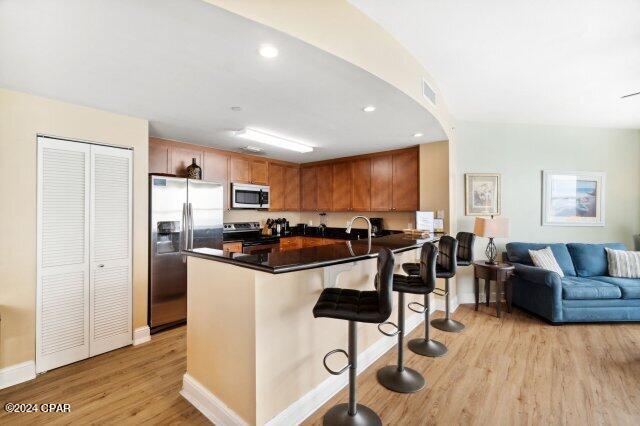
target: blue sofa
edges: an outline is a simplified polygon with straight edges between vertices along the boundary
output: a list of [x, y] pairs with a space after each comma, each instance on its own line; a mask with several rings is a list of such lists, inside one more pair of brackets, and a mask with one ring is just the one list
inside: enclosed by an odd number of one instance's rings
[[[605, 247], [626, 251], [624, 244], [617, 243], [603, 244], [561, 243], [549, 244], [513, 242], [506, 245], [505, 260], [513, 264], [516, 270], [507, 283], [513, 286], [512, 301], [514, 305], [541, 316], [554, 323], [589, 322], [640, 321], [640, 279], [619, 278], [608, 276], [608, 263]], [[528, 250], [536, 250], [550, 247], [565, 276], [561, 278], [559, 274], [533, 266]]]

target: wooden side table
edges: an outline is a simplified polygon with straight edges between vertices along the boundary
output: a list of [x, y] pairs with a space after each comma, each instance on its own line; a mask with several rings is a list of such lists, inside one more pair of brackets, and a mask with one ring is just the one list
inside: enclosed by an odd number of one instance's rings
[[[489, 306], [490, 290], [490, 280], [496, 281], [496, 311], [497, 317], [501, 317], [502, 290], [509, 276], [513, 273], [514, 269], [512, 265], [505, 263], [498, 263], [494, 265], [487, 264], [485, 261], [474, 261], [474, 283], [475, 305], [475, 310], [478, 311], [479, 301], [479, 280], [484, 279], [485, 283], [486, 305]], [[506, 292], [507, 310], [511, 314], [511, 309], [512, 291], [511, 286], [507, 286]]]

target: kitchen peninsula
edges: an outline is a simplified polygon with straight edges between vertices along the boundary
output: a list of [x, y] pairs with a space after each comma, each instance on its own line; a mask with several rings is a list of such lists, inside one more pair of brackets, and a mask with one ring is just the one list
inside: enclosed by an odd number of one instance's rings
[[[385, 246], [394, 252], [397, 271], [403, 262], [415, 262], [421, 245], [436, 238], [418, 239], [402, 234], [394, 234], [369, 240], [340, 241], [333, 244], [260, 254], [244, 254], [204, 248], [187, 251], [188, 258], [187, 371], [184, 377], [182, 395], [213, 421], [225, 424], [293, 424], [317, 408], [344, 384], [340, 377], [330, 376], [323, 367], [322, 358], [331, 349], [347, 347], [347, 328], [340, 321], [313, 318], [312, 309], [324, 287], [333, 285], [361, 290], [374, 288], [377, 253]], [[371, 361], [381, 355], [394, 341], [379, 334], [374, 324], [358, 324], [360, 355], [365, 351]]]

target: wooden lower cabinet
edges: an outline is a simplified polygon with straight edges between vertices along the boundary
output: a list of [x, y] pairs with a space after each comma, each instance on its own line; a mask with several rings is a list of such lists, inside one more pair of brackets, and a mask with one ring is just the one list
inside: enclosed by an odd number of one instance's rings
[[229, 253], [241, 253], [243, 252], [243, 248], [241, 240], [237, 242], [229, 242], [223, 243], [223, 251]]
[[280, 238], [280, 245], [279, 247], [280, 251], [292, 250], [296, 249], [328, 245], [336, 243], [340, 243], [347, 240], [320, 237], [302, 236], [294, 236], [292, 237], [284, 237]]

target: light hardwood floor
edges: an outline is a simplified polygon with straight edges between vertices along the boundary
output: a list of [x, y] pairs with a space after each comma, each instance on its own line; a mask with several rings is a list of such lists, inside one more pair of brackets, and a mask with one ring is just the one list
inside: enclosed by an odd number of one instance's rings
[[[406, 351], [407, 365], [421, 372], [427, 378], [427, 388], [417, 394], [395, 394], [376, 384], [375, 375], [378, 368], [395, 362], [395, 347], [358, 377], [359, 401], [376, 410], [386, 424], [400, 425], [451, 424], [505, 425], [522, 424], [550, 425], [563, 424], [581, 425], [592, 424], [640, 424], [640, 324], [565, 325], [552, 326], [517, 309], [500, 319], [495, 318], [495, 309], [483, 307], [476, 313], [471, 305], [463, 305], [453, 315], [468, 326], [462, 334], [449, 334], [433, 329], [433, 336], [449, 346], [449, 353], [443, 358], [425, 358]], [[178, 394], [185, 366], [185, 327], [152, 336], [152, 343], [123, 349], [49, 372], [33, 381], [0, 391], [0, 402], [66, 402], [72, 405], [71, 414], [7, 414], [0, 408], [0, 424], [25, 423], [130, 424], [207, 423], [206, 419]], [[304, 424], [321, 424], [322, 415], [333, 404], [346, 401], [346, 390], [341, 392], [310, 417]], [[417, 337], [422, 331], [421, 325], [409, 338]]]

